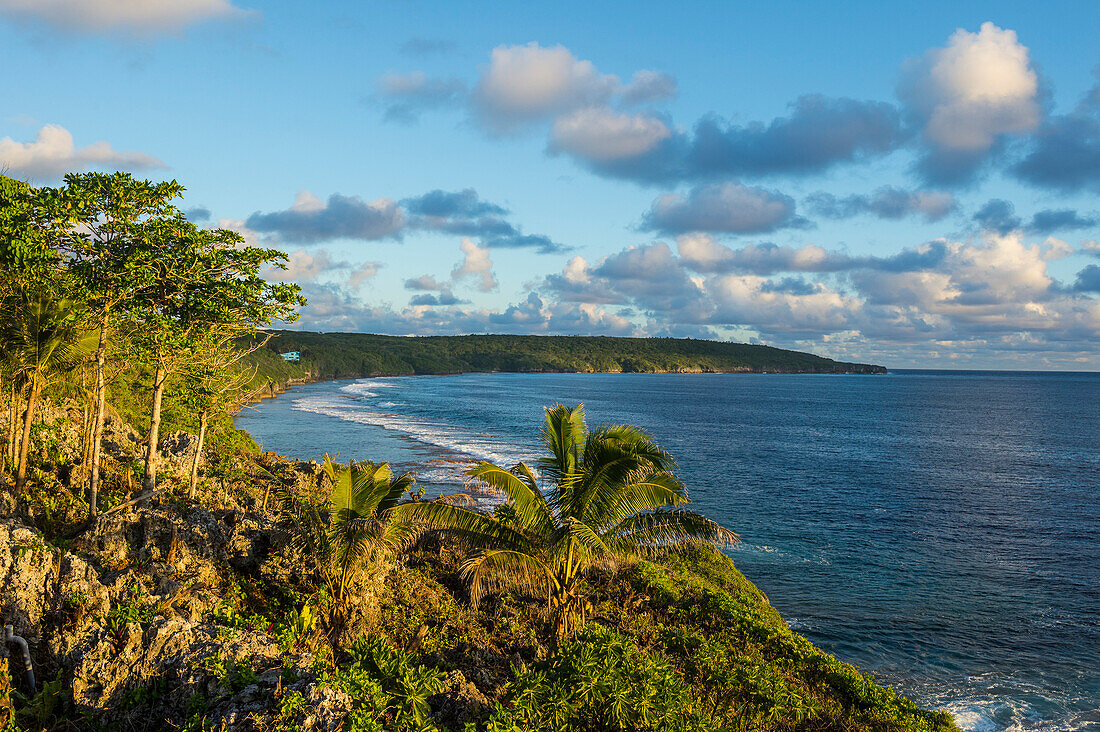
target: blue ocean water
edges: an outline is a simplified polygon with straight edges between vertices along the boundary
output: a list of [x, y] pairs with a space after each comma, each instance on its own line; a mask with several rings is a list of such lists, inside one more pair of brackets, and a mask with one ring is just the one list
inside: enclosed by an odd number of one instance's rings
[[320, 458], [326, 451], [347, 458], [389, 460], [442, 491], [462, 483], [461, 467], [474, 458], [510, 463], [535, 456], [543, 405], [585, 403], [590, 423], [625, 422], [645, 427], [675, 455], [696, 507], [739, 533], [744, 543], [730, 555], [800, 634], [928, 706], [952, 710], [964, 730], [1100, 730], [1100, 374], [897, 371], [885, 376], [482, 374], [330, 382], [303, 386], [239, 414], [237, 422], [266, 448], [295, 458]]

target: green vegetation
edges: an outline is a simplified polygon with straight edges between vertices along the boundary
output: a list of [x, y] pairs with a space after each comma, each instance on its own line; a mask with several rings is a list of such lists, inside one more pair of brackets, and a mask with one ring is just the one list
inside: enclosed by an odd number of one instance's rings
[[282, 331], [275, 331], [266, 348], [272, 352], [300, 351], [303, 368], [310, 370], [315, 378], [334, 378], [469, 372], [752, 372], [815, 373], [885, 373], [884, 367], [840, 362], [809, 354], [764, 346], [690, 339], [557, 336], [483, 335], [420, 337], [404, 337], [358, 334]]
[[689, 502], [685, 488], [671, 471], [676, 466], [670, 455], [641, 430], [623, 425], [605, 426], [589, 432], [582, 406], [571, 408], [560, 405], [547, 409], [541, 437], [548, 455], [537, 462], [545, 487], [541, 489], [531, 468], [522, 462], [508, 470], [485, 462], [475, 465], [466, 474], [508, 497], [492, 516], [443, 501], [405, 503], [401, 514], [419, 519], [428, 527], [444, 529], [475, 550], [463, 563], [462, 575], [469, 585], [474, 608], [487, 591], [514, 586], [548, 598], [555, 645], [584, 625], [588, 603], [581, 586], [590, 568], [601, 559], [662, 552], [679, 545], [699, 541], [733, 543], [737, 536], [707, 518], [677, 507]]
[[[5, 589], [5, 612], [31, 644], [39, 687], [32, 693], [0, 663], [0, 731], [124, 729], [457, 732], [518, 732], [527, 730], [957, 732], [948, 715], [922, 709], [795, 634], [719, 548], [737, 537], [690, 509], [672, 457], [637, 427], [587, 428], [583, 408], [550, 407], [542, 434], [547, 453], [533, 466], [472, 465], [470, 481], [502, 498], [493, 511], [480, 511], [464, 494], [426, 501], [411, 475], [395, 476], [387, 462], [295, 463], [261, 451], [231, 424], [230, 409], [266, 387], [308, 377], [477, 371], [709, 371], [872, 372], [879, 369], [763, 347], [687, 340], [486, 336], [418, 338], [278, 332], [268, 341], [256, 329], [274, 319], [293, 319], [297, 287], [267, 283], [258, 272], [283, 260], [277, 252], [246, 247], [233, 232], [197, 230], [175, 208], [182, 187], [112, 175], [70, 175], [59, 189], [38, 189], [0, 176], [0, 387], [5, 402], [5, 448], [0, 480], [0, 561], [18, 580]], [[160, 435], [175, 430], [178, 449], [159, 458]], [[301, 350], [303, 363], [287, 364], [278, 353]]]

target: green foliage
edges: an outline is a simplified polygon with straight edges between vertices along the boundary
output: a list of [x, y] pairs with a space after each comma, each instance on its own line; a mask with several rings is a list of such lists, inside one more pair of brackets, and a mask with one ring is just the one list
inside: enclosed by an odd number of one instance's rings
[[602, 558], [661, 553], [680, 545], [700, 542], [733, 543], [736, 535], [701, 515], [679, 507], [688, 502], [686, 489], [671, 471], [676, 466], [670, 455], [642, 430], [624, 425], [603, 426], [589, 432], [582, 406], [570, 408], [559, 405], [548, 409], [541, 435], [546, 454], [537, 461], [544, 487], [540, 488], [532, 469], [522, 462], [508, 470], [485, 462], [473, 466], [466, 474], [506, 496], [507, 502], [491, 516], [442, 501], [405, 503], [398, 511], [431, 527], [448, 531], [475, 550], [462, 565], [474, 607], [486, 591], [519, 588], [548, 598], [555, 643], [583, 626], [588, 604], [583, 591], [583, 579], [594, 563]]
[[[659, 653], [645, 653], [631, 640], [611, 630], [594, 627], [584, 631], [562, 646], [556, 655], [530, 669], [515, 669], [515, 678], [509, 685], [504, 701], [496, 705], [483, 729], [487, 732], [581, 730], [617, 730], [677, 732], [705, 732], [719, 729], [718, 722], [702, 711], [673, 665]], [[473, 732], [475, 724], [466, 728]]]
[[225, 688], [234, 691], [240, 690], [256, 681], [256, 675], [253, 669], [247, 664], [224, 659], [219, 650], [201, 660], [200, 667], [212, 674], [219, 684]]
[[316, 333], [297, 331], [275, 331], [265, 350], [272, 354], [289, 351], [301, 351], [304, 366], [309, 367], [317, 378], [472, 372], [697, 372], [884, 373], [883, 367], [841, 362], [809, 354], [764, 346], [691, 339], [558, 336], [488, 335], [410, 337], [341, 333]]
[[430, 732], [437, 729], [432, 723], [428, 698], [440, 690], [442, 675], [438, 670], [420, 665], [414, 665], [407, 654], [394, 648], [384, 639], [359, 637], [349, 650], [353, 662], [336, 670], [329, 679], [331, 684], [349, 694], [354, 701], [345, 724], [348, 732], [380, 732], [385, 729], [394, 732]]

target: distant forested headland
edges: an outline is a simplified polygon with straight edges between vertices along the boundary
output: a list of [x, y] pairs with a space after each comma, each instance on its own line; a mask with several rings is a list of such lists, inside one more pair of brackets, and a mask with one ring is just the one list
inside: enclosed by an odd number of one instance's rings
[[681, 373], [886, 373], [883, 366], [842, 362], [806, 353], [758, 345], [690, 339], [512, 335], [481, 335], [409, 337], [346, 333], [320, 333], [296, 331], [275, 331], [266, 348], [277, 353], [299, 351], [301, 367], [315, 378], [335, 378], [469, 372], [586, 372]]

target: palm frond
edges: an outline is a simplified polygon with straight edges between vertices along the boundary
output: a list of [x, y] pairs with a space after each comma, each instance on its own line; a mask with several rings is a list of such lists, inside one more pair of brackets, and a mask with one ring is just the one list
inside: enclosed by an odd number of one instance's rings
[[683, 509], [653, 511], [628, 517], [605, 536], [606, 544], [617, 552], [648, 555], [661, 553], [677, 546], [693, 542], [705, 542], [722, 546], [731, 546], [739, 542], [739, 536], [716, 522], [695, 512]]
[[478, 480], [503, 493], [515, 510], [520, 527], [540, 535], [549, 531], [553, 524], [553, 515], [544, 497], [538, 488], [531, 469], [522, 462], [509, 471], [487, 462], [480, 462], [466, 471], [466, 475]]
[[531, 553], [536, 552], [536, 546], [527, 536], [490, 515], [439, 500], [403, 503], [393, 509], [403, 520], [416, 523], [426, 530], [442, 530], [473, 549], [506, 549]]
[[536, 557], [522, 552], [496, 549], [477, 553], [465, 560], [460, 568], [460, 575], [469, 586], [471, 604], [476, 610], [482, 597], [489, 593], [518, 588], [534, 594], [545, 594], [548, 598], [552, 574], [546, 564]]

